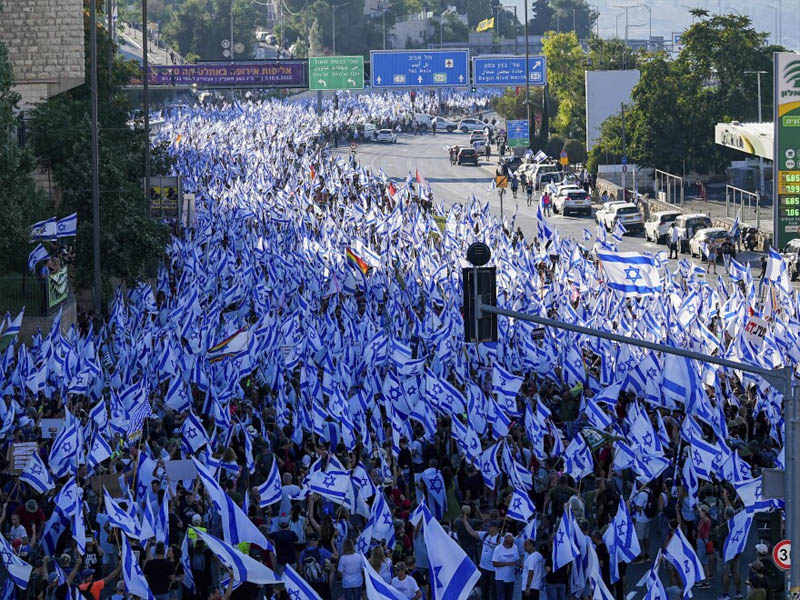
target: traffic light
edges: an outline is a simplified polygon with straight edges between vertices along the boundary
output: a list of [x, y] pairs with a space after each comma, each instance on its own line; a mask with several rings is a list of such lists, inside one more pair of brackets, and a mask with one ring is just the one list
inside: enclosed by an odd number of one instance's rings
[[[497, 318], [495, 314], [482, 312], [480, 317], [476, 319], [477, 298], [484, 305], [496, 306], [496, 267], [471, 267], [462, 269], [463, 277], [463, 294], [465, 342], [496, 342], [498, 338]], [[476, 276], [477, 278], [477, 295], [476, 292]]]

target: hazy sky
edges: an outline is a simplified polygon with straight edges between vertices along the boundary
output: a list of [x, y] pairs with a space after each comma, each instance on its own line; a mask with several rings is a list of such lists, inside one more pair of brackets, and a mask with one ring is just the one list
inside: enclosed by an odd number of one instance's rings
[[[588, 0], [590, 4], [600, 11], [599, 28], [601, 37], [614, 37], [618, 14], [624, 14], [624, 9], [616, 6], [632, 6], [644, 4], [651, 8], [652, 16], [652, 34], [670, 39], [673, 34], [683, 31], [691, 22], [689, 8], [699, 7], [708, 9], [711, 13], [736, 13], [749, 16], [758, 30], [770, 33], [770, 43], [776, 40], [776, 15], [779, 2], [783, 5], [781, 24], [784, 45], [793, 49], [800, 47], [799, 39], [800, 19], [800, 2], [796, 0]], [[649, 35], [649, 18], [646, 8], [637, 7], [628, 9], [629, 37], [643, 39]], [[624, 37], [625, 16], [619, 18], [619, 36]], [[519, 14], [522, 19], [522, 0], [515, 0], [519, 7]]]

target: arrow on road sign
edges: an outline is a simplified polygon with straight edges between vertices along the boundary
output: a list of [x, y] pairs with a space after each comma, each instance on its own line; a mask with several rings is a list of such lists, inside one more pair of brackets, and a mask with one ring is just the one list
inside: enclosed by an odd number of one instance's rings
[[460, 80], [458, 81], [463, 83], [464, 78], [463, 75], [460, 74], [458, 79]]
[[322, 86], [327, 86], [327, 82], [325, 80], [319, 79], [318, 78], [318, 83]]
[[348, 78], [346, 82], [355, 87], [356, 83], [352, 78]]
[[418, 82], [421, 84], [423, 80], [422, 76], [420, 74], [418, 77]]
[[380, 76], [377, 76], [376, 80], [378, 84], [380, 84], [382, 80]]

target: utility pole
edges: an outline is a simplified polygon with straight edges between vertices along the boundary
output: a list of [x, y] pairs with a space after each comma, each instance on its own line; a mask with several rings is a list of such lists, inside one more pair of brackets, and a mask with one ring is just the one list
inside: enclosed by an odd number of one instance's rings
[[233, 63], [234, 61], [234, 38], [233, 15], [233, 0], [230, 0], [230, 62]]
[[99, 207], [99, 159], [98, 136], [98, 98], [97, 75], [97, 41], [96, 2], [90, 1], [90, 81], [91, 107], [91, 153], [92, 175], [92, 206], [94, 281], [94, 303], [96, 318], [102, 318], [101, 278], [100, 273], [100, 230]]
[[[627, 50], [629, 35], [629, 9], [633, 6], [619, 5], [613, 5], [613, 7], [620, 8], [624, 9], [625, 21], [625, 37], [624, 35], [626, 50]], [[623, 52], [623, 69], [627, 68], [626, 67], [626, 56], [627, 52]]]
[[145, 183], [145, 193], [148, 213], [150, 209], [150, 141], [149, 108], [149, 62], [147, 48], [147, 0], [142, 0], [143, 62], [143, 110], [145, 145], [144, 173]]
[[336, 5], [331, 2], [332, 18], [332, 51], [333, 55], [336, 55], [336, 26], [335, 9], [347, 6], [351, 3], [348, 2]]
[[622, 188], [622, 200], [624, 201], [626, 198], [626, 171], [627, 167], [626, 150], [625, 118], [624, 103], [621, 103], [622, 131], [622, 143], [623, 165], [621, 178]]
[[109, 72], [108, 76], [109, 86], [111, 85], [112, 79], [114, 48], [113, 30], [112, 9], [112, 0], [107, 0], [106, 10], [107, 14], [107, 29], [110, 42], [109, 47], [108, 66]]
[[[756, 208], [757, 229], [760, 225], [760, 204], [761, 198], [764, 193], [764, 166], [763, 157], [759, 156], [759, 193]], [[758, 122], [762, 123], [762, 109], [761, 86], [761, 75], [767, 73], [767, 71], [760, 70], [758, 71], [744, 71], [745, 74], [757, 74], [758, 118]]]
[[531, 120], [530, 97], [529, 98], [530, 84], [529, 61], [528, 17], [528, 0], [523, 1], [524, 10], [525, 62], [525, 95], [526, 117], [528, 121], [528, 128], [529, 132], [528, 141], [528, 148], [532, 149], [533, 143], [533, 139], [535, 131]]

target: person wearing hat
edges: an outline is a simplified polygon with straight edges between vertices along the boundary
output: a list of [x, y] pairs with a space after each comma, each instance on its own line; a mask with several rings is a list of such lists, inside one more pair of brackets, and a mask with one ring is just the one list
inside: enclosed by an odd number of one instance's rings
[[324, 548], [319, 547], [319, 534], [311, 532], [307, 537], [307, 546], [299, 556], [298, 565], [302, 576], [320, 596], [322, 600], [331, 600], [331, 562], [337, 558], [336, 549], [332, 552]]
[[90, 596], [94, 600], [99, 600], [102, 592], [106, 585], [117, 577], [121, 569], [121, 565], [118, 565], [114, 570], [105, 577], [95, 581], [95, 570], [87, 568], [80, 571], [80, 578], [81, 582], [78, 585], [78, 589], [86, 595]]
[[35, 525], [36, 531], [41, 531], [46, 519], [45, 513], [41, 509], [35, 499], [30, 499], [23, 505], [19, 506], [15, 512], [19, 517], [21, 523], [26, 529], [29, 538], [33, 538]]
[[295, 544], [297, 543], [298, 539], [297, 535], [289, 527], [289, 521], [286, 513], [281, 513], [279, 520], [279, 530], [271, 533], [269, 537], [273, 542], [275, 546], [276, 561], [277, 563], [276, 574], [281, 575], [286, 564], [293, 565], [297, 562], [297, 553]]
[[422, 592], [416, 580], [412, 577], [408, 576], [406, 564], [401, 561], [396, 564], [394, 568], [395, 575], [390, 582], [391, 586], [402, 593], [408, 600], [419, 600], [422, 596]]
[[501, 544], [502, 539], [499, 533], [499, 523], [496, 521], [490, 521], [487, 525], [488, 532], [478, 532], [482, 542], [482, 548], [479, 566], [481, 573], [481, 580], [480, 578], [482, 600], [494, 600], [496, 594], [495, 577], [495, 568], [492, 561], [493, 554], [496, 547]]

